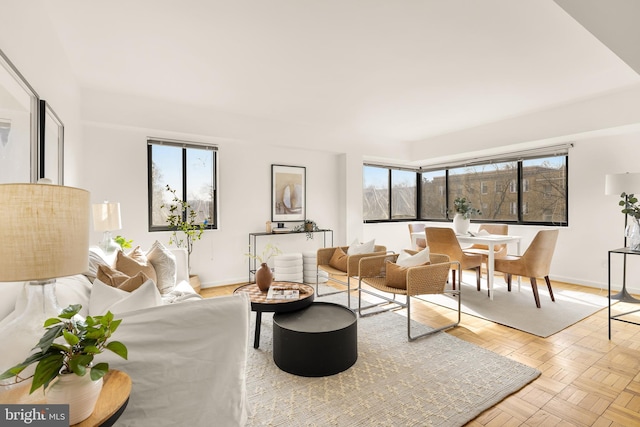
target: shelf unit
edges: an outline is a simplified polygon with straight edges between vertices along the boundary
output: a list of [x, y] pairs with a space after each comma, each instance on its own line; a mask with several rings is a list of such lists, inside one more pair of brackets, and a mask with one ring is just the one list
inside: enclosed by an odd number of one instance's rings
[[[249, 233], [249, 244], [250, 250], [253, 256], [249, 258], [249, 283], [255, 282], [255, 274], [257, 266], [256, 256], [257, 254], [257, 242], [259, 238], [267, 236], [272, 237], [282, 237], [307, 233], [306, 231], [291, 231], [284, 233], [275, 233], [259, 232]], [[329, 247], [333, 246], [333, 230], [329, 229], [321, 229], [309, 232], [315, 234], [322, 233], [323, 242], [323, 247]]]
[[611, 291], [611, 254], [622, 254], [624, 258], [623, 263], [622, 288], [620, 301], [628, 303], [640, 303], [640, 301], [632, 297], [626, 293], [626, 257], [629, 255], [640, 255], [640, 251], [633, 250], [629, 248], [618, 248], [620, 249], [609, 250], [608, 253], [608, 337], [611, 341], [611, 330], [612, 320], [614, 320], [637, 325], [640, 325], [640, 323], [622, 318], [624, 316], [635, 313], [640, 311], [639, 309], [628, 311], [612, 315], [611, 304], [612, 306], [612, 300], [616, 300], [616, 298], [612, 298]]

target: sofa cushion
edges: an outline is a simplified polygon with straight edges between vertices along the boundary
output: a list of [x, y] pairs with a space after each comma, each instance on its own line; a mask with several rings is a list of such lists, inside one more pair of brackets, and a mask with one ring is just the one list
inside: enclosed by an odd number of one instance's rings
[[162, 300], [159, 292], [153, 281], [148, 280], [136, 289], [130, 292], [115, 288], [101, 281], [99, 277], [94, 281], [90, 297], [88, 313], [90, 316], [103, 315], [110, 311], [115, 314], [127, 312], [162, 305]]
[[349, 255], [366, 254], [374, 252], [375, 248], [375, 239], [363, 243], [359, 243], [358, 239], [355, 239], [348, 248], [347, 253]]
[[401, 253], [396, 260], [396, 264], [403, 267], [410, 267], [422, 265], [430, 263], [430, 255], [429, 248], [427, 247], [413, 255], [410, 255], [405, 252]]
[[105, 265], [98, 266], [97, 278], [103, 283], [115, 288], [130, 292], [138, 288], [146, 281], [150, 279], [145, 273], [139, 272], [133, 276], [129, 276], [124, 273]]
[[335, 250], [329, 262], [330, 266], [338, 270], [345, 272], [347, 271], [348, 257], [346, 253], [339, 247], [335, 249]]
[[174, 254], [159, 241], [155, 241], [148, 252], [146, 253], [146, 257], [153, 267], [157, 276], [157, 280], [156, 284], [161, 294], [165, 294], [171, 291], [175, 287], [177, 275], [176, 264], [176, 258]]
[[131, 277], [142, 271], [148, 277], [155, 283], [157, 283], [157, 275], [153, 266], [142, 251], [138, 245], [137, 247], [128, 254], [118, 251], [116, 258], [115, 269]]

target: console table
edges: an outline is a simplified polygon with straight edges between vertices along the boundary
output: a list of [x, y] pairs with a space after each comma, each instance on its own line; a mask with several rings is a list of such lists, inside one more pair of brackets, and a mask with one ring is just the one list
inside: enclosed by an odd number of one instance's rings
[[[640, 251], [636, 251], [628, 248], [618, 248], [620, 249], [609, 250], [608, 253], [608, 333], [609, 341], [611, 338], [611, 321], [615, 320], [636, 325], [640, 325], [640, 323], [622, 318], [623, 316], [638, 312], [640, 311], [640, 309], [625, 312], [614, 315], [612, 315], [611, 304], [612, 300], [611, 289], [611, 254], [622, 254], [625, 259], [624, 269], [626, 270], [626, 255], [640, 255]], [[622, 293], [626, 292], [626, 271], [623, 271], [622, 282]], [[625, 302], [635, 302], [631, 299], [621, 299]]]
[[257, 253], [257, 242], [260, 237], [268, 236], [275, 237], [280, 237], [310, 233], [315, 233], [313, 234], [322, 233], [323, 242], [323, 247], [329, 247], [333, 246], [333, 230], [329, 229], [319, 229], [319, 230], [307, 232], [305, 231], [291, 231], [284, 233], [271, 232], [273, 233], [261, 232], [249, 233], [249, 248], [253, 256], [249, 258], [249, 283], [253, 282], [252, 277], [255, 276], [257, 265], [256, 257]]

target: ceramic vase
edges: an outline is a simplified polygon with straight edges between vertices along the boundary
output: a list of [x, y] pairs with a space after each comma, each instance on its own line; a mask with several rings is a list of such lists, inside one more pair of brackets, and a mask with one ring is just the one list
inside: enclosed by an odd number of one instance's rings
[[456, 213], [454, 217], [453, 222], [453, 227], [456, 234], [460, 235], [467, 234], [470, 224], [470, 218], [464, 218], [463, 214]]
[[266, 263], [262, 263], [260, 268], [257, 270], [255, 275], [256, 283], [259, 289], [264, 292], [268, 291], [273, 279], [273, 273], [269, 267]]
[[75, 374], [62, 374], [58, 376], [56, 380], [45, 392], [45, 396], [47, 403], [54, 404], [69, 404], [69, 425], [76, 424], [88, 418], [94, 410], [97, 401], [103, 386], [103, 378], [96, 381], [91, 380], [89, 371], [83, 376], [79, 376]]

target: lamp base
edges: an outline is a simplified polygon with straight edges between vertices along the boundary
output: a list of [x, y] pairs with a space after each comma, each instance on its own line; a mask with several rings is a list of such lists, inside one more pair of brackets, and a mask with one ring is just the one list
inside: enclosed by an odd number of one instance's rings
[[103, 239], [98, 245], [106, 255], [112, 254], [116, 251], [122, 248], [113, 240], [109, 231], [105, 231], [103, 235]]
[[625, 287], [624, 286], [618, 294], [610, 296], [611, 300], [617, 300], [622, 302], [635, 303], [640, 303], [640, 299], [638, 299], [629, 294]]

